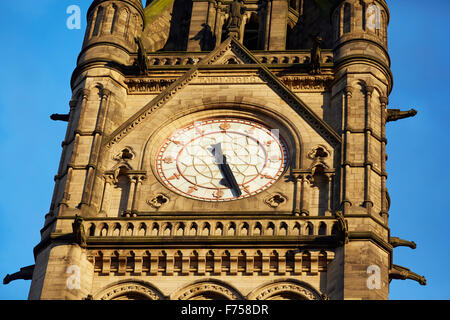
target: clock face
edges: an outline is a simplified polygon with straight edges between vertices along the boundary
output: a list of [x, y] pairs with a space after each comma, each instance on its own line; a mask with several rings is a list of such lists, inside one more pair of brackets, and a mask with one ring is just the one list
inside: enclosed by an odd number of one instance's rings
[[199, 121], [178, 130], [166, 140], [160, 149], [156, 161], [156, 166], [158, 174], [167, 187], [173, 191], [189, 198], [206, 201], [228, 201], [240, 199], [252, 196], [267, 189], [277, 181], [287, 167], [288, 157], [288, 152], [285, 144], [278, 135], [278, 130], [272, 130], [258, 123], [238, 118], [219, 118]]

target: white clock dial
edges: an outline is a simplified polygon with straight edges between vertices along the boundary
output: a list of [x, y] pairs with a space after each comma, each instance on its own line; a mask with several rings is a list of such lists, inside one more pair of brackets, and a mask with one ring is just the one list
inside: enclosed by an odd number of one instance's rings
[[176, 192], [190, 198], [207, 201], [229, 201], [249, 197], [267, 189], [278, 180], [286, 168], [288, 160], [288, 154], [286, 146], [278, 134], [278, 130], [272, 130], [256, 122], [235, 118], [219, 118], [199, 121], [178, 130], [166, 140], [160, 149], [156, 161], [157, 172], [167, 187]]

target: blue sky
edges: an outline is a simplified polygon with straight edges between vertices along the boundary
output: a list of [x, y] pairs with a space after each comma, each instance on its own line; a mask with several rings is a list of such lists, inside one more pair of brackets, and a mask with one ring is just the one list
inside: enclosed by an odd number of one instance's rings
[[[407, 267], [427, 278], [428, 286], [420, 286], [417, 282], [392, 280], [390, 292], [391, 299], [450, 299], [450, 279], [446, 267], [450, 262], [450, 210], [448, 205], [450, 173], [446, 161], [450, 155], [449, 135], [450, 67], [448, 33], [450, 29], [450, 0], [435, 0], [429, 3], [422, 0], [390, 0], [391, 20], [389, 31], [389, 46], [394, 77], [394, 89], [390, 97], [390, 108], [415, 109], [420, 112], [416, 117], [387, 124], [388, 147], [388, 185], [392, 201], [390, 213], [390, 226], [392, 235], [417, 242], [417, 249], [394, 248], [394, 263]], [[0, 279], [22, 267], [34, 264], [33, 249], [40, 239], [39, 233], [49, 208], [54, 185], [53, 178], [57, 171], [65, 129], [65, 123], [51, 121], [48, 116], [53, 113], [66, 113], [71, 95], [70, 79], [84, 37], [85, 16], [91, 0], [0, 1], [0, 34], [2, 46], [0, 53], [2, 64], [0, 82], [0, 147], [1, 151], [0, 206]], [[0, 299], [27, 299], [30, 281], [18, 280], [6, 286], [0, 284]], [[74, 4], [81, 6], [83, 19], [80, 31], [66, 28], [67, 7]]]

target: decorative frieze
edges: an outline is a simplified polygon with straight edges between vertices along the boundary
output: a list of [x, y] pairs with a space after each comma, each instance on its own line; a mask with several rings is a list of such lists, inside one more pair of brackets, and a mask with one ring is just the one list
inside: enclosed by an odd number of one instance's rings
[[320, 92], [328, 90], [332, 83], [334, 79], [334, 77], [330, 75], [329, 76], [323, 75], [325, 76], [286, 76], [281, 78], [282, 82], [290, 89], [295, 92], [307, 91]]
[[193, 84], [226, 84], [230, 83], [237, 84], [253, 84], [255, 83], [260, 84], [265, 82], [257, 75], [239, 76], [228, 75], [226, 76], [203, 77], [199, 77], [195, 79], [190, 83]]
[[205, 275], [214, 275], [218, 276], [231, 275], [252, 275], [257, 276], [278, 275], [282, 276], [299, 275], [316, 275], [320, 272], [327, 272], [327, 266], [334, 258], [335, 254], [332, 250], [264, 249], [214, 249], [210, 250], [206, 249], [191, 250], [185, 249], [181, 250], [175, 249], [125, 250], [106, 250], [89, 250], [89, 260], [93, 262], [95, 273], [105, 275], [149, 275], [172, 276]]
[[140, 94], [159, 93], [168, 88], [172, 83], [176, 81], [176, 79], [129, 79], [124, 81], [127, 86], [128, 90], [128, 94]]

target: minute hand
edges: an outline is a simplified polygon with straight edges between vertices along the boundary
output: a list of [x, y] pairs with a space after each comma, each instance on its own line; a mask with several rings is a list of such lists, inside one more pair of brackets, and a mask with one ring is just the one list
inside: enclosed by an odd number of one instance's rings
[[215, 157], [216, 162], [218, 165], [220, 170], [227, 181], [232, 190], [236, 191], [236, 196], [238, 197], [242, 195], [242, 191], [241, 191], [233, 173], [228, 163], [227, 164], [226, 156], [222, 153], [221, 143], [217, 143], [219, 144], [212, 145], [212, 152]]

